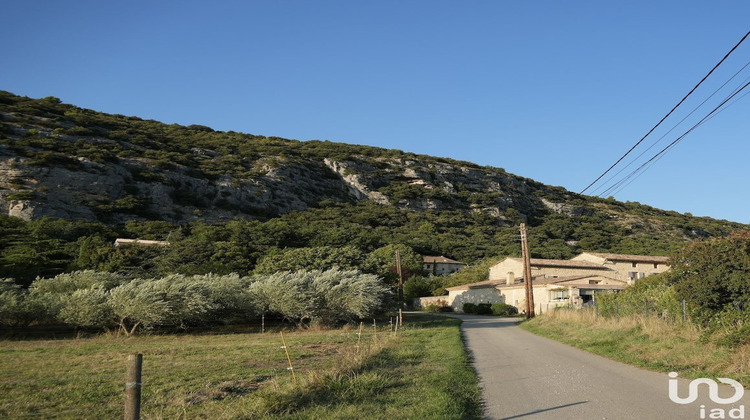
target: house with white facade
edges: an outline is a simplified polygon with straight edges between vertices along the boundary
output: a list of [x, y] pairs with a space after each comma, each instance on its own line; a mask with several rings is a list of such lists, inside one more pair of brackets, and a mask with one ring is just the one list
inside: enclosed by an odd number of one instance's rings
[[450, 259], [443, 256], [423, 256], [423, 270], [430, 275], [442, 275], [456, 272], [463, 268], [467, 264]]
[[[600, 264], [583, 260], [571, 260], [537, 259], [533, 258], [530, 260], [531, 266], [531, 274], [532, 278], [558, 278], [556, 277], [611, 273], [610, 269]], [[523, 275], [523, 260], [520, 258], [509, 257], [489, 268], [489, 280], [504, 280], [510, 277], [514, 277]]]
[[[532, 280], [535, 308], [538, 312], [552, 309], [558, 306], [568, 306], [581, 307], [593, 302], [594, 295], [603, 291], [619, 291], [624, 289], [628, 286], [627, 282], [596, 274], [541, 278]], [[514, 306], [521, 312], [525, 311], [526, 299], [525, 283], [523, 278], [509, 278], [504, 281], [493, 280], [447, 288], [449, 294], [445, 300], [456, 312], [461, 312], [464, 303], [504, 303]]]
[[631, 284], [636, 280], [650, 275], [664, 272], [669, 269], [669, 257], [659, 256], [650, 256], [619, 254], [605, 253], [595, 253], [585, 252], [575, 257], [570, 261], [584, 261], [594, 263], [610, 269], [614, 272], [614, 277], [621, 280], [624, 280]]
[[[583, 253], [570, 260], [538, 259], [531, 259], [531, 273], [535, 306], [537, 310], [551, 309], [557, 306], [569, 306], [580, 307], [593, 303], [596, 294], [605, 291], [621, 291], [642, 277], [663, 272], [669, 269], [668, 257], [599, 253]], [[438, 297], [441, 301], [450, 306], [457, 312], [461, 312], [465, 303], [504, 303], [515, 306], [521, 312], [526, 306], [525, 281], [522, 277], [523, 271], [523, 259], [509, 257], [490, 267], [487, 281], [447, 288], [448, 296]], [[427, 303], [438, 298], [423, 298]]]

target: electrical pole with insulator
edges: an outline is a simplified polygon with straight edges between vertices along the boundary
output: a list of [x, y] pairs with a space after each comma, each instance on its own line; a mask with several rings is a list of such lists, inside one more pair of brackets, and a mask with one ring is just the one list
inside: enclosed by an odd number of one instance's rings
[[526, 296], [526, 318], [529, 319], [535, 317], [534, 308], [534, 304], [533, 289], [531, 271], [530, 255], [528, 245], [527, 235], [525, 223], [521, 223], [520, 228], [522, 248], [522, 255], [524, 270], [524, 280]]

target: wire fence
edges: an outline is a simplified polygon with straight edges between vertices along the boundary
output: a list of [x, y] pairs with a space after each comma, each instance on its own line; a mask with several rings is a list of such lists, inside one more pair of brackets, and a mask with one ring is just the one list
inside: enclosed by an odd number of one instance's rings
[[636, 317], [644, 319], [657, 318], [672, 324], [686, 323], [690, 321], [690, 305], [684, 300], [665, 303], [646, 299], [638, 302], [621, 303], [616, 300], [601, 302], [595, 298], [579, 307], [571, 305], [547, 304], [538, 304], [538, 314], [550, 313], [558, 310], [575, 311], [594, 319], [619, 320], [626, 317]]
[[[386, 320], [361, 322], [355, 326], [338, 330], [315, 330], [284, 336], [282, 331], [259, 334], [232, 334], [228, 331], [202, 335], [144, 336], [147, 340], [165, 341], [164, 345], [152, 345], [142, 352], [144, 370], [141, 381], [140, 370], [137, 380], [133, 378], [129, 360], [134, 353], [122, 354], [123, 347], [139, 347], [141, 337], [115, 339], [106, 336], [93, 339], [35, 340], [0, 340], [0, 353], [4, 353], [5, 361], [0, 364], [0, 394], [5, 395], [0, 402], [0, 418], [111, 418], [115, 417], [138, 418], [140, 413], [141, 387], [145, 410], [162, 410], [157, 405], [171, 404], [160, 392], [169, 388], [171, 382], [189, 382], [194, 385], [182, 388], [173, 397], [187, 405], [246, 395], [265, 385], [276, 388], [297, 382], [296, 375], [319, 374], [336, 365], [335, 358], [366, 353], [373, 344], [399, 333], [398, 316]], [[226, 373], [213, 374], [197, 365], [203, 357], [187, 344], [180, 348], [181, 339], [210, 339], [215, 334], [237, 339], [229, 343], [219, 342], [207, 345], [234, 351], [228, 361], [213, 368]], [[113, 345], [103, 341], [113, 341], [119, 347], [102, 350], [106, 355], [92, 352], [90, 347]], [[248, 336], [252, 342], [244, 343], [250, 351], [244, 356], [241, 346]], [[92, 367], [88, 359], [102, 359], [103, 363]], [[128, 396], [137, 386], [138, 399]], [[14, 363], [24, 368], [13, 370]], [[138, 409], [132, 408], [133, 401], [137, 401]]]

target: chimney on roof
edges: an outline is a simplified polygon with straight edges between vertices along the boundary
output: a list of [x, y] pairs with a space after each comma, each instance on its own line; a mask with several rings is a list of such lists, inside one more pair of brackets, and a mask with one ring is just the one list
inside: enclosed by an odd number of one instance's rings
[[508, 272], [507, 275], [506, 285], [510, 285], [514, 284], [515, 280], [514, 272]]

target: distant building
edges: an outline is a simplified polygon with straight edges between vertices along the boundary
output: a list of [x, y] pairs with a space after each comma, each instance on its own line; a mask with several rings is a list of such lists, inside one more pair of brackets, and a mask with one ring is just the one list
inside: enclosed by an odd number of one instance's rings
[[[567, 276], [588, 275], [602, 275], [631, 284], [636, 280], [650, 275], [660, 273], [669, 269], [668, 257], [585, 252], [569, 260], [531, 259], [532, 279], [541, 278], [554, 278]], [[523, 272], [523, 263], [521, 258], [507, 258], [490, 268], [489, 273], [489, 280], [504, 280], [510, 275], [518, 275]]]
[[[555, 278], [569, 276], [574, 276], [596, 274], [606, 275], [611, 271], [606, 267], [589, 261], [569, 260], [539, 259], [531, 258], [531, 266], [532, 278]], [[509, 257], [489, 268], [489, 281], [504, 281], [510, 277], [519, 277], [523, 275], [523, 260], [520, 258]]]
[[[561, 306], [581, 307], [593, 303], [595, 294], [606, 290], [619, 291], [647, 276], [669, 270], [669, 257], [585, 252], [570, 260], [531, 259], [531, 273], [535, 306], [543, 310]], [[418, 305], [438, 299], [458, 312], [462, 311], [464, 303], [504, 303], [515, 306], [520, 311], [524, 310], [526, 301], [522, 259], [509, 257], [492, 266], [489, 270], [489, 277], [487, 281], [447, 288], [448, 296], [421, 298], [423, 302], [414, 303]]]
[[[535, 309], [545, 311], [558, 306], [569, 306], [580, 307], [593, 303], [594, 295], [605, 290], [619, 291], [624, 289], [629, 285], [625, 282], [601, 275], [588, 274], [584, 275], [541, 278], [533, 279], [533, 289]], [[465, 303], [504, 303], [514, 306], [521, 312], [525, 310], [526, 297], [525, 292], [525, 280], [521, 278], [516, 279], [510, 277], [503, 281], [494, 280], [447, 288], [449, 295], [445, 297], [446, 303], [453, 307], [455, 311], [461, 312]]]
[[430, 275], [441, 275], [453, 273], [458, 271], [467, 264], [450, 259], [443, 256], [423, 256], [423, 269]]
[[127, 246], [160, 246], [164, 247], [169, 246], [169, 242], [167, 241], [146, 240], [140, 239], [129, 239], [119, 238], [115, 240], [114, 247]]
[[631, 284], [636, 280], [650, 275], [664, 272], [669, 269], [669, 257], [659, 256], [651, 256], [585, 252], [571, 259], [577, 261], [587, 261], [604, 266], [615, 272], [613, 277], [620, 280], [624, 280]]

